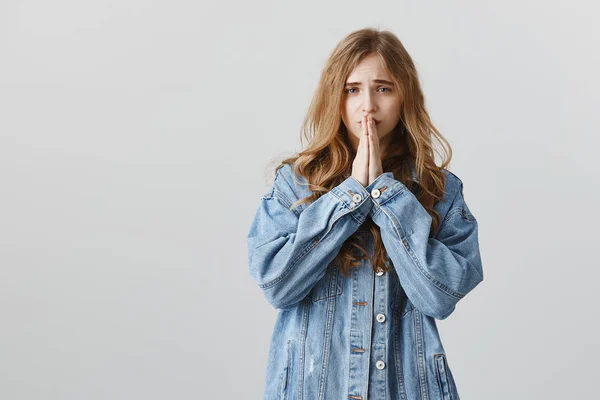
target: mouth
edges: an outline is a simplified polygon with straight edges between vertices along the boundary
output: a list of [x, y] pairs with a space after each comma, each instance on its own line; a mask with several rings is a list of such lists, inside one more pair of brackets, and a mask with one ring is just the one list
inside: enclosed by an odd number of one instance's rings
[[[376, 123], [376, 125], [380, 123], [380, 121], [375, 119], [372, 120]], [[362, 124], [362, 121], [358, 121], [358, 124]]]

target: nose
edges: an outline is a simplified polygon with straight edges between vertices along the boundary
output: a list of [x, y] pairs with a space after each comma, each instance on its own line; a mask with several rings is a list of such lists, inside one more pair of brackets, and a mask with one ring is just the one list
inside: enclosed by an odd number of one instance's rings
[[371, 94], [367, 93], [366, 93], [364, 97], [363, 110], [362, 108], [363, 113], [368, 115], [369, 114], [375, 113], [376, 109], [376, 107], [371, 96]]

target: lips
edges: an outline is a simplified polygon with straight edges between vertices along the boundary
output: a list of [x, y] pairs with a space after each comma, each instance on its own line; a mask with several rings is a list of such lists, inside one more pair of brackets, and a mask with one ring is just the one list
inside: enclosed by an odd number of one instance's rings
[[[381, 122], [379, 120], [373, 119], [373, 122], [374, 120], [376, 124], [378, 124]], [[359, 124], [363, 123], [361, 122], [363, 121], [358, 121]]]

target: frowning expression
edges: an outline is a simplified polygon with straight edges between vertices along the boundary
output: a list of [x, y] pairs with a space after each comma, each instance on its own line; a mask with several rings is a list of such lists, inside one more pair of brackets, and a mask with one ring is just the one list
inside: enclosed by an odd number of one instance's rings
[[380, 140], [385, 143], [384, 139], [393, 131], [400, 119], [401, 95], [399, 89], [393, 83], [390, 75], [386, 70], [381, 60], [377, 54], [371, 54], [361, 61], [346, 80], [343, 97], [342, 119], [349, 133], [349, 137], [353, 143], [357, 144], [361, 135], [363, 115], [371, 115], [376, 122], [377, 133]]

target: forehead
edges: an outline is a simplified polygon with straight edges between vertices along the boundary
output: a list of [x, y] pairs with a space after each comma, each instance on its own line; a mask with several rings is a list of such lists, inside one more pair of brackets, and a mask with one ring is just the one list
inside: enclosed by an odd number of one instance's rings
[[362, 60], [354, 69], [348, 77], [347, 82], [352, 82], [369, 81], [379, 79], [388, 81], [392, 80], [382, 61], [379, 56], [375, 54], [376, 55], [371, 55]]

